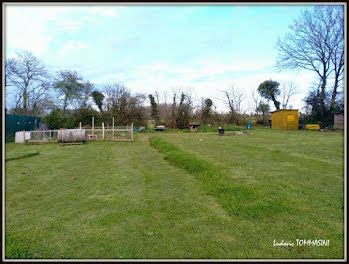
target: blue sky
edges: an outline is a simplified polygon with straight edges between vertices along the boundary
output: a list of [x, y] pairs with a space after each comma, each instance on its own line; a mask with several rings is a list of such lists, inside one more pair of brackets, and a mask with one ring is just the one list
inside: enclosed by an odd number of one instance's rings
[[303, 71], [290, 71], [278, 72], [274, 66], [277, 54], [275, 45], [278, 37], [282, 37], [289, 31], [288, 27], [301, 11], [312, 6], [245, 6], [241, 5], [201, 6], [80, 6], [6, 5], [6, 55], [11, 58], [18, 49], [28, 49], [41, 59], [52, 72], [65, 69], [77, 70], [85, 79], [95, 83], [97, 88], [102, 88], [104, 84], [116, 81], [123, 83], [134, 93], [150, 93], [158, 91], [163, 98], [166, 90], [168, 97], [173, 89], [190, 89], [196, 98], [207, 97], [212, 98], [218, 110], [224, 110], [222, 90], [227, 89], [233, 85], [244, 92], [243, 108], [247, 111], [252, 104], [251, 94], [261, 82], [271, 78], [281, 83], [285, 81], [293, 81], [297, 88], [298, 94], [291, 99], [291, 106], [299, 109], [304, 106], [302, 100], [314, 80], [315, 75], [311, 72]]

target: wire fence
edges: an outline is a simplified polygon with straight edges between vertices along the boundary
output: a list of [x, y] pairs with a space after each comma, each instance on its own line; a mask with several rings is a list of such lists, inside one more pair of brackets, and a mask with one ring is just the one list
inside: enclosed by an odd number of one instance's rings
[[[21, 131], [16, 138], [16, 142], [21, 143], [29, 142], [32, 143], [42, 143], [59, 142], [57, 141], [63, 142], [68, 141], [66, 142], [89, 141], [126, 141], [132, 142], [134, 138], [134, 130], [133, 124], [125, 126], [114, 126], [114, 116], [112, 119], [112, 126], [104, 126], [103, 122], [101, 127], [94, 127], [94, 117], [92, 117], [92, 126], [88, 125], [86, 127], [82, 127], [81, 121], [78, 129], [70, 129], [67, 131], [66, 129], [56, 130], [43, 130]], [[69, 139], [63, 135], [69, 135]]]
[[[133, 142], [133, 125], [129, 126], [118, 126], [106, 128], [101, 127], [87, 128], [80, 128], [85, 130], [85, 139], [88, 141], [118, 141]], [[19, 137], [22, 137], [18, 143], [22, 143], [26, 142], [31, 143], [51, 143], [59, 141], [59, 136], [64, 130], [35, 130], [31, 131], [23, 131]]]
[[94, 140], [101, 141], [99, 140], [116, 141], [133, 141], [133, 125], [129, 126], [121, 126], [109, 127], [105, 128], [105, 127], [83, 128], [86, 132], [86, 136], [87, 140]]
[[33, 143], [45, 143], [58, 142], [58, 134], [59, 130], [32, 130], [34, 131], [29, 131], [30, 134], [29, 139], [25, 139], [26, 142]]

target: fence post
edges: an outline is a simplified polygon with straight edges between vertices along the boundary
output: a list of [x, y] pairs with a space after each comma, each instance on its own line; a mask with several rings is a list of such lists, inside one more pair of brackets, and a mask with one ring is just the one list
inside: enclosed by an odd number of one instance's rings
[[51, 143], [51, 130], [49, 130], [49, 140]]
[[23, 136], [24, 142], [22, 143], [25, 143], [25, 130], [23, 130]]
[[82, 128], [82, 124], [83, 123], [79, 122], [79, 127], [81, 131]]
[[131, 123], [131, 140], [133, 143], [133, 123]]
[[112, 122], [112, 139], [114, 142], [114, 117], [113, 115]]
[[102, 122], [102, 138], [104, 141], [104, 122]]
[[94, 134], [94, 118], [92, 115], [92, 138]]

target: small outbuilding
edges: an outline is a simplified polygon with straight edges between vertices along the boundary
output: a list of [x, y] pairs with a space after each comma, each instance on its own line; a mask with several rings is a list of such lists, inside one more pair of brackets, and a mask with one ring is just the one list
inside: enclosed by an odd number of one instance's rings
[[298, 130], [299, 123], [298, 110], [289, 109], [284, 109], [272, 112], [272, 118], [271, 127], [272, 129], [293, 130]]
[[200, 125], [196, 123], [192, 123], [190, 124], [189, 125], [189, 130], [192, 132], [196, 131]]
[[334, 129], [344, 129], [344, 113], [335, 113], [334, 116]]

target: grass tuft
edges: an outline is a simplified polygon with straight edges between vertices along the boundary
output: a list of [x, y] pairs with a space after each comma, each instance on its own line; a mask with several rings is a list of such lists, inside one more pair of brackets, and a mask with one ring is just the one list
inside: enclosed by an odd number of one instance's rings
[[150, 142], [151, 146], [152, 146], [157, 149], [162, 153], [166, 153], [171, 151], [175, 151], [178, 150], [176, 146], [159, 138], [160, 137], [152, 137]]

